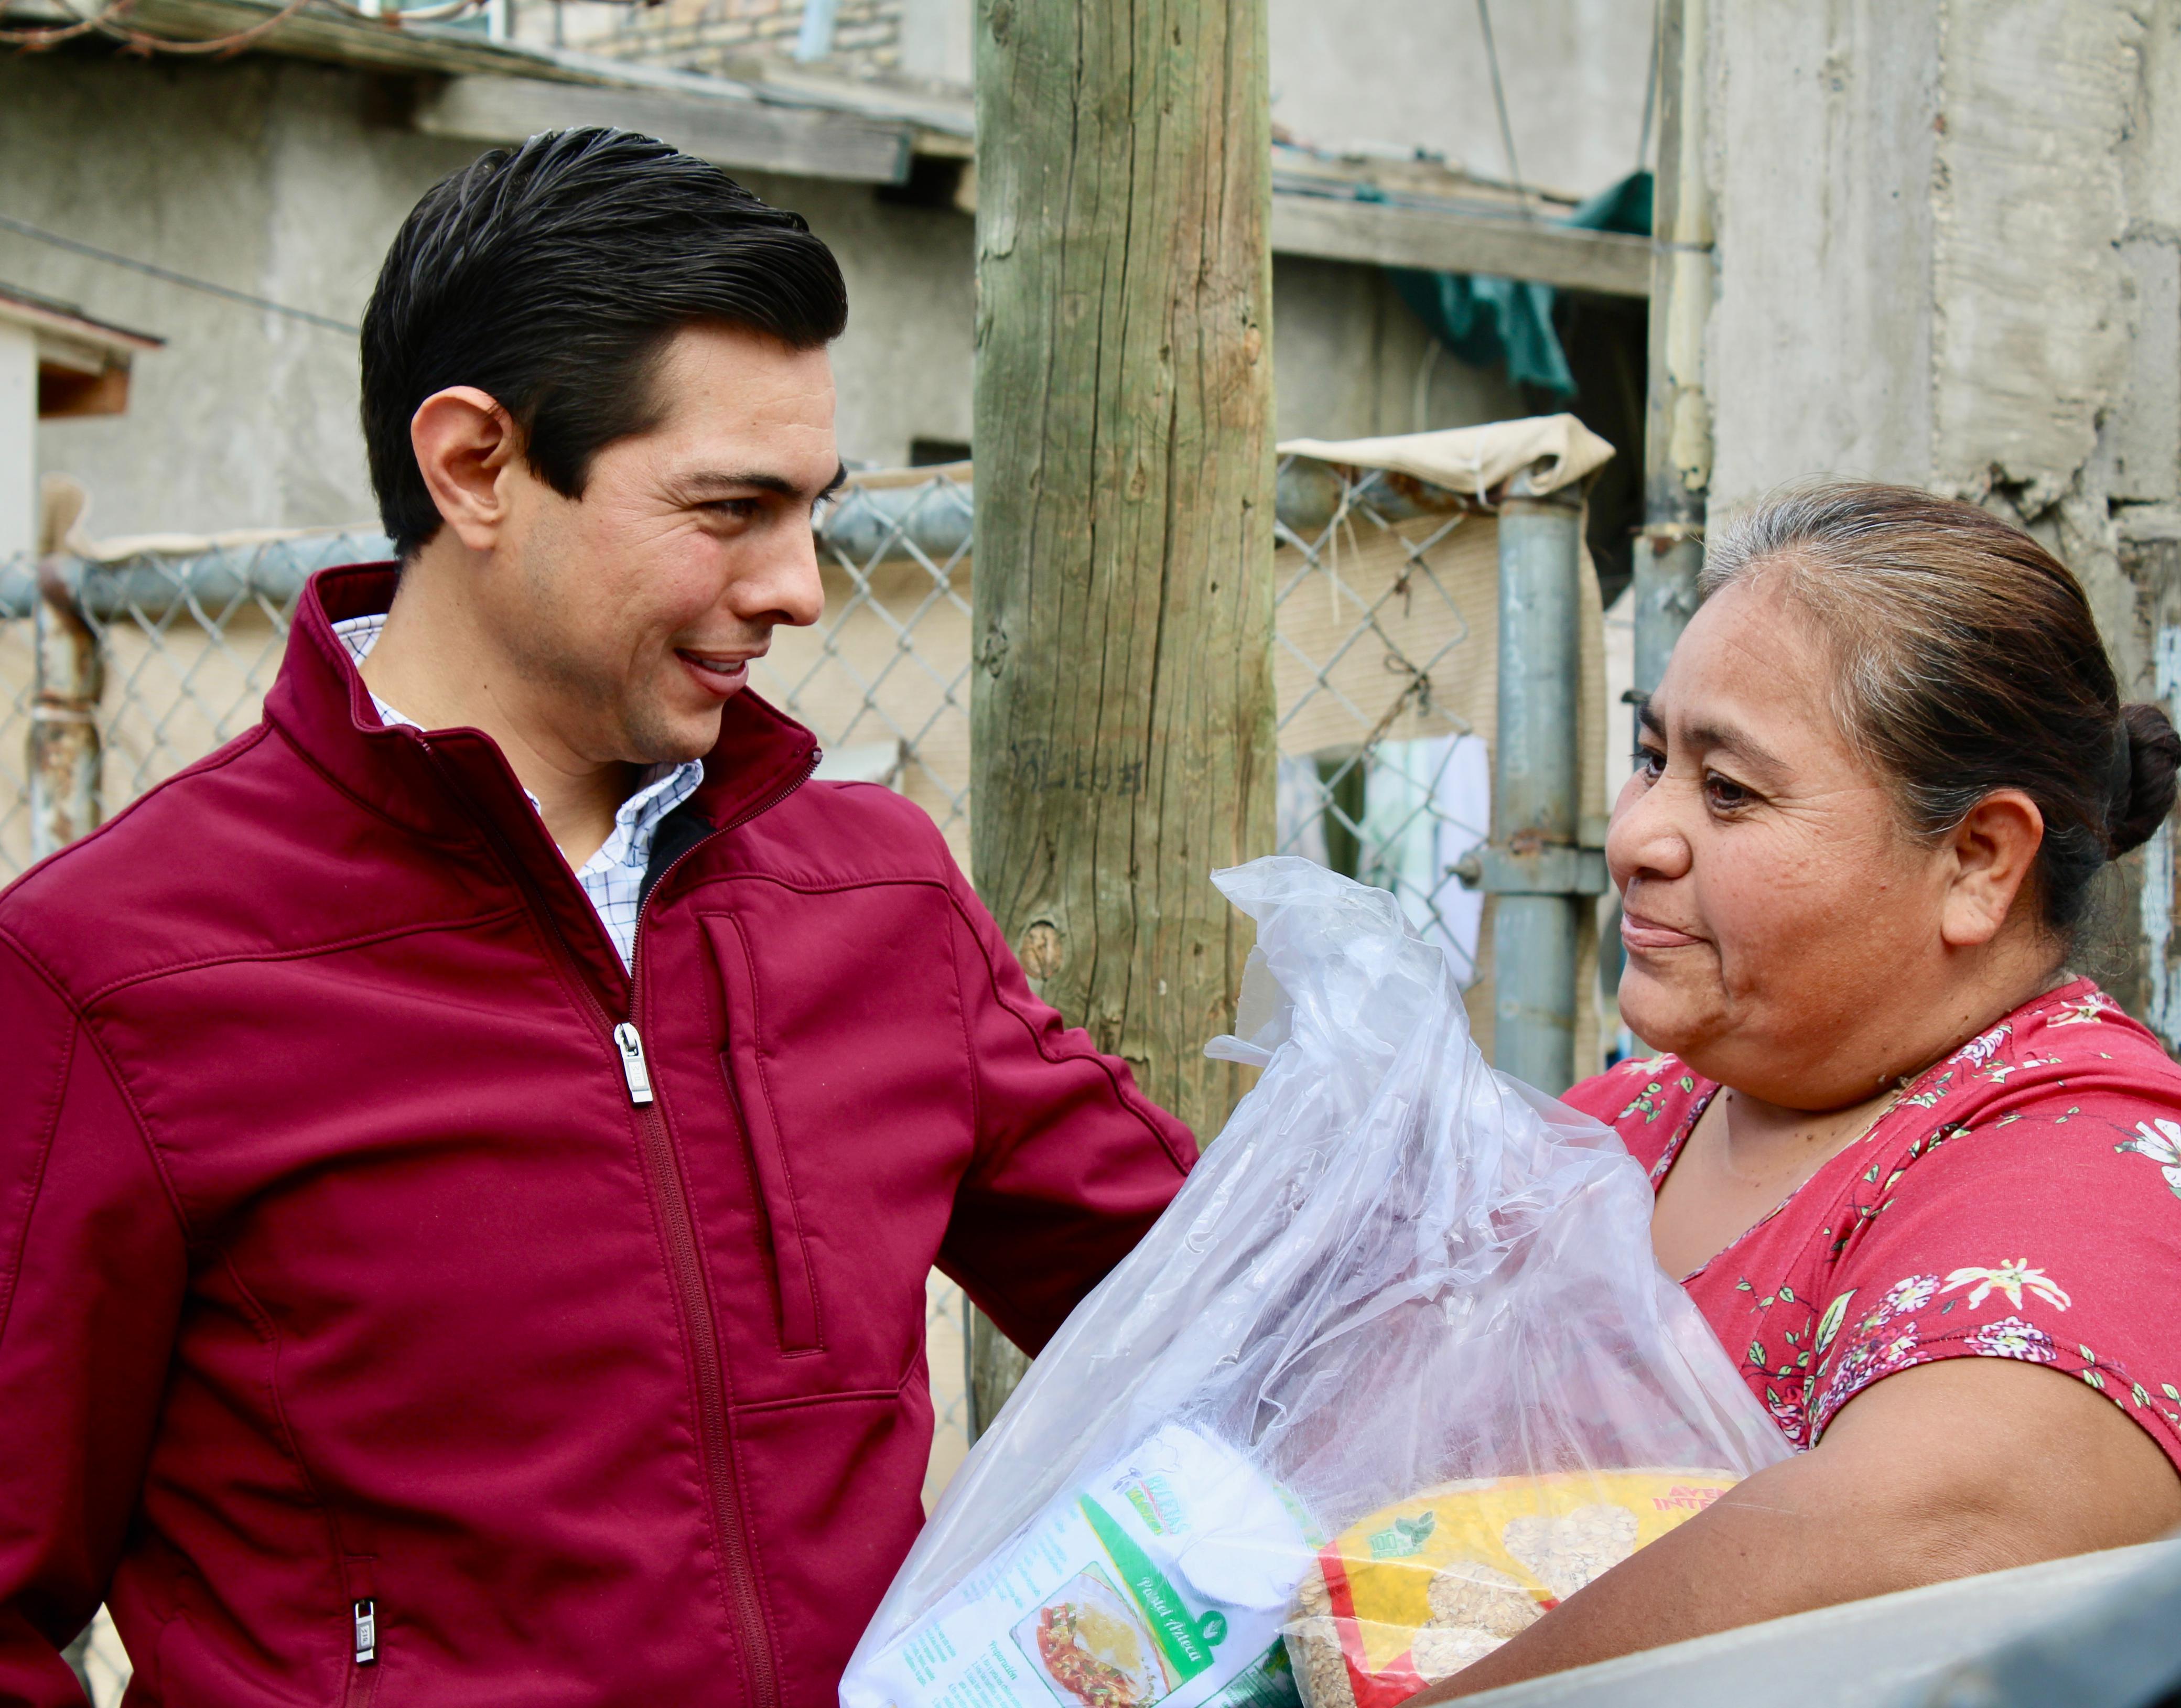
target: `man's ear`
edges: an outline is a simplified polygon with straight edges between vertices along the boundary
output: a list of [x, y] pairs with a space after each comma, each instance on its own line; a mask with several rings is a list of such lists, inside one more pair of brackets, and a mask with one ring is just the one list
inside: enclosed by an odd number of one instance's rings
[[472, 386], [455, 386], [432, 395], [419, 406], [411, 423], [411, 446], [424, 482], [444, 521], [469, 550], [483, 552], [492, 550], [509, 514], [503, 477], [521, 453], [521, 434], [507, 412], [489, 395]]
[[1999, 934], [2033, 871], [2045, 830], [2040, 810], [2025, 792], [2013, 788], [1994, 791], [1974, 806], [1948, 839], [1956, 865], [1942, 904], [1941, 938], [1951, 948], [1972, 948], [1989, 942]]

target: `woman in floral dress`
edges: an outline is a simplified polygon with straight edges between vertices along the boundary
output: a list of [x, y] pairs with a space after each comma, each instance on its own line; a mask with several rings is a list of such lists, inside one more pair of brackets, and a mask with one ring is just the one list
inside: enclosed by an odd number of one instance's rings
[[[1830, 483], [1770, 500], [1713, 542], [1701, 605], [1649, 704], [1607, 843], [1624, 914], [1623, 1018], [1656, 1052], [1575, 1087], [1568, 1101], [1614, 1125], [1658, 1189], [1653, 1238], [1797, 1452], [1609, 1573], [1432, 1696], [1455, 1695], [1728, 1627], [1974, 1573], [2153, 1539], [2181, 1523], [2181, 1324], [2167, 1292], [2181, 1277], [2181, 1068], [2093, 981], [2070, 970], [2109, 861], [2152, 838], [2145, 891], [2173, 888], [2176, 733], [2159, 708], [2123, 704], [2082, 589], [2040, 545], [1979, 509], [1901, 489]], [[2150, 1003], [2174, 1002], [2154, 951]]]

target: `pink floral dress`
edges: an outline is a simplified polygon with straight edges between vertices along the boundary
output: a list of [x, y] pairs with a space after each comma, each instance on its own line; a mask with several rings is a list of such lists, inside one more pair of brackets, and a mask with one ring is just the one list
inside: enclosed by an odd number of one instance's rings
[[[2042, 1363], [2082, 1379], [2136, 1420], [2181, 1468], [2181, 1320], [2166, 1308], [2167, 1291], [2181, 1277], [2181, 1072], [2150, 1034], [2087, 979], [2040, 997], [1920, 1075], [1871, 1130], [1683, 1284], [1790, 1441], [1808, 1448], [1850, 1398], [1877, 1379], [1917, 1364], [1952, 1357], [1997, 1357]], [[1568, 1103], [1612, 1125], [1658, 1186], [1718, 1086], [1666, 1056], [1627, 1061], [1570, 1091]]]

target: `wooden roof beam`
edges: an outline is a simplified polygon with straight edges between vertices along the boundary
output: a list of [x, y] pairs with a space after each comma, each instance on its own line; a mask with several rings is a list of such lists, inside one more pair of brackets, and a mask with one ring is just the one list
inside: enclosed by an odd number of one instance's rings
[[1652, 244], [1648, 238], [1460, 211], [1276, 191], [1273, 199], [1272, 244], [1275, 252], [1385, 266], [1522, 279], [1565, 289], [1639, 298], [1650, 295]]

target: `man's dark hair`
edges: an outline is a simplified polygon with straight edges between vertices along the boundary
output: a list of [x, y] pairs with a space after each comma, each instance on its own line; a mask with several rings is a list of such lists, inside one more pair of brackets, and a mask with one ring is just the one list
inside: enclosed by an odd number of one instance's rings
[[389, 252], [362, 323], [361, 406], [371, 474], [384, 528], [405, 560], [437, 532], [442, 521], [412, 454], [410, 423], [424, 399], [452, 385], [472, 385], [496, 399], [522, 428], [528, 466], [561, 495], [579, 499], [597, 452], [657, 423], [652, 370], [676, 331], [695, 322], [720, 322], [767, 334], [799, 350], [817, 347], [840, 335], [847, 313], [844, 283], [832, 253], [797, 214], [770, 207], [715, 168], [654, 140], [619, 130], [591, 128], [538, 135], [516, 150], [494, 149], [433, 186], [411, 213]]

